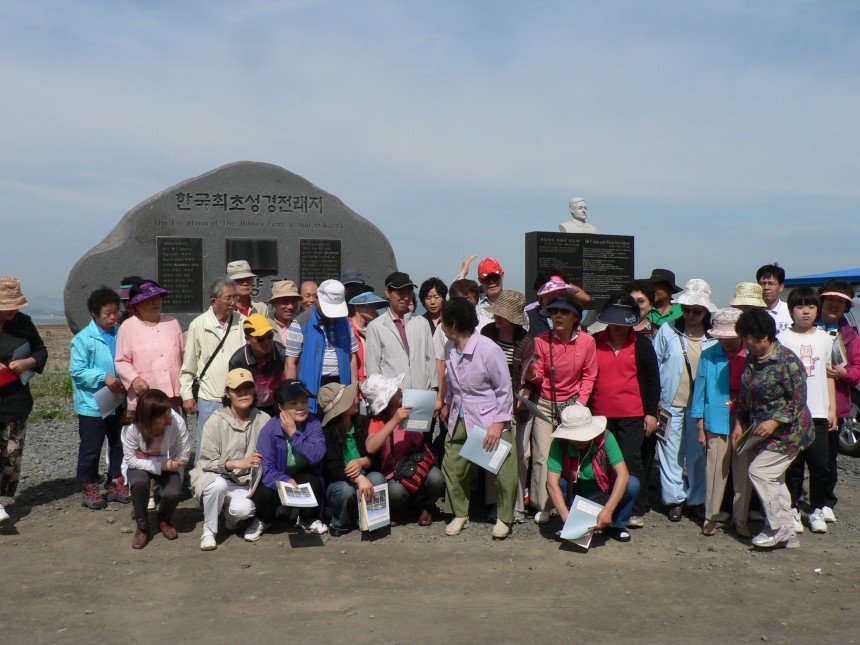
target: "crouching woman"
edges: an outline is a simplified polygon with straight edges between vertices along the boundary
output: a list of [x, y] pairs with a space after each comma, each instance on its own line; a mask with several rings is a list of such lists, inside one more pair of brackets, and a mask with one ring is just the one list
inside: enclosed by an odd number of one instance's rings
[[248, 369], [237, 368], [229, 371], [222, 405], [208, 419], [203, 430], [200, 457], [190, 475], [192, 493], [203, 509], [204, 518], [200, 549], [204, 551], [215, 550], [219, 517], [223, 508], [225, 519], [225, 529], [233, 531], [239, 522], [254, 516], [255, 507], [248, 495], [252, 468], [260, 467], [262, 459], [256, 448], [261, 429], [270, 419], [269, 415], [255, 407], [255, 382], [252, 374]]
[[[258, 440], [257, 449], [262, 458], [262, 479], [252, 498], [256, 508], [256, 517], [244, 535], [245, 540], [252, 542], [259, 540], [265, 530], [272, 522], [281, 503], [278, 491], [279, 482], [296, 487], [302, 484], [309, 484], [318, 503], [323, 499], [323, 484], [319, 465], [326, 453], [326, 445], [321, 423], [317, 417], [309, 413], [308, 399], [311, 394], [299, 380], [288, 379], [280, 385], [275, 394], [280, 416], [271, 418], [263, 427]], [[327, 526], [319, 519], [320, 509], [319, 505], [311, 507], [301, 507], [298, 513], [298, 525], [306, 531], [318, 534], [327, 533]]]
[[151, 534], [147, 514], [151, 482], [155, 481], [160, 489], [161, 501], [158, 508], [158, 525], [165, 538], [172, 541], [178, 537], [177, 532], [173, 525], [173, 514], [179, 502], [183, 470], [190, 456], [190, 442], [184, 418], [171, 408], [171, 399], [162, 390], [150, 389], [139, 397], [133, 423], [122, 428], [123, 464], [130, 490], [137, 528], [132, 542], [133, 549], [143, 549], [148, 542]]
[[561, 415], [561, 424], [554, 432], [547, 465], [547, 492], [562, 521], [566, 521], [571, 503], [576, 494], [604, 505], [597, 518], [597, 528], [620, 542], [630, 542], [630, 534], [626, 531], [632, 508], [640, 489], [639, 479], [629, 474], [620, 449], [613, 435], [605, 431], [607, 419], [601, 416], [593, 417], [588, 409], [580, 405], [573, 405], [564, 409]]

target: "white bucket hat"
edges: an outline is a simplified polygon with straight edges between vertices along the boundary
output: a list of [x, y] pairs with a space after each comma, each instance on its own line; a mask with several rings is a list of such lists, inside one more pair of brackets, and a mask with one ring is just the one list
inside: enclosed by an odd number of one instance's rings
[[688, 281], [681, 292], [680, 292], [672, 298], [672, 302], [682, 305], [689, 306], [700, 306], [705, 308], [712, 313], [718, 309], [711, 299], [711, 288], [705, 280], [695, 278]]
[[561, 423], [553, 433], [551, 437], [573, 441], [589, 441], [604, 432], [608, 419], [604, 416], [592, 416], [591, 411], [583, 405], [576, 404], [566, 407], [561, 414]]
[[364, 383], [361, 384], [361, 391], [365, 398], [371, 416], [376, 416], [387, 407], [391, 399], [400, 387], [400, 384], [405, 376], [405, 372], [395, 377], [386, 377], [378, 373], [369, 376]]

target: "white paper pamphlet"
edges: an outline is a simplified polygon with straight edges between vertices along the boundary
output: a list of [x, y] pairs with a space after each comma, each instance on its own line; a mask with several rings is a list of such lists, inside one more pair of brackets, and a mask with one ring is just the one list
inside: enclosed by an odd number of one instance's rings
[[263, 471], [261, 466], [257, 466], [255, 467], [251, 467], [249, 477], [249, 490], [245, 497], [251, 498], [256, 490], [262, 478]]
[[411, 406], [412, 408], [409, 413], [409, 418], [400, 424], [400, 429], [410, 431], [425, 432], [430, 431], [437, 397], [437, 393], [433, 391], [410, 389], [404, 389], [403, 392], [402, 406]]
[[597, 517], [604, 506], [577, 495], [572, 502], [567, 519], [560, 533], [560, 537], [584, 548], [588, 548], [594, 531], [597, 526]]
[[657, 438], [663, 441], [666, 441], [671, 423], [672, 414], [665, 410], [660, 409], [658, 415], [658, 424], [654, 434]]
[[494, 452], [490, 452], [484, 449], [483, 444], [487, 434], [487, 430], [475, 425], [469, 433], [466, 441], [463, 445], [460, 452], [460, 456], [497, 475], [511, 449], [511, 443], [501, 439], [497, 448]]
[[117, 408], [121, 405], [126, 398], [125, 392], [114, 392], [107, 385], [94, 392], [94, 398], [98, 406], [100, 414], [103, 419], [114, 413]]
[[370, 501], [365, 500], [364, 496], [360, 496], [359, 528], [363, 531], [371, 531], [388, 526], [390, 523], [390, 514], [388, 500], [388, 484], [384, 483], [373, 487], [373, 495]]
[[305, 508], [319, 506], [309, 482], [296, 486], [288, 485], [283, 481], [278, 481], [278, 492], [280, 499], [282, 505], [289, 507], [300, 507]]

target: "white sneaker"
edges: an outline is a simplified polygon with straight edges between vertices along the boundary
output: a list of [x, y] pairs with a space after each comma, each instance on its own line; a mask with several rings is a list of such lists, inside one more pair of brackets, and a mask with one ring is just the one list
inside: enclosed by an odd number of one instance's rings
[[525, 523], [526, 519], [525, 513], [521, 511], [516, 511], [515, 509], [514, 514], [514, 523], [516, 524], [520, 524]]
[[821, 510], [817, 509], [807, 515], [807, 519], [810, 529], [813, 533], [827, 533], [827, 524], [823, 518]]
[[150, 497], [149, 500], [147, 507], [147, 510], [151, 511], [156, 509], [156, 502], [154, 497]]
[[202, 551], [212, 551], [217, 549], [217, 545], [215, 537], [211, 530], [204, 528], [202, 538], [201, 536], [200, 549]]
[[825, 506], [820, 509], [821, 515], [824, 521], [829, 523], [836, 522], [836, 517], [832, 508], [827, 506]]
[[259, 540], [267, 527], [267, 525], [255, 517], [251, 524], [245, 532], [244, 536], [245, 541], [254, 542]]
[[316, 534], [324, 534], [328, 532], [328, 528], [321, 520], [317, 519], [309, 524], [300, 519], [299, 518], [298, 525], [304, 530]]
[[748, 520], [753, 521], [763, 521], [764, 519], [763, 515], [759, 512], [754, 510], [753, 511], [749, 511], [748, 516]]
[[510, 534], [511, 530], [511, 526], [498, 518], [492, 531], [492, 537], [495, 539], [505, 539]]
[[11, 518], [3, 505], [0, 505], [0, 525], [3, 525], [9, 522]]
[[445, 531], [446, 535], [451, 536], [456, 536], [468, 525], [469, 519], [468, 517], [454, 517], [452, 521], [447, 524]]
[[635, 515], [629, 518], [628, 523], [628, 528], [644, 528], [644, 517]]
[[797, 508], [791, 510], [791, 519], [792, 527], [795, 533], [802, 533], [804, 530], [799, 511]]
[[759, 548], [768, 548], [787, 547], [794, 548], [799, 545], [799, 541], [797, 541], [796, 534], [789, 525], [784, 524], [777, 530], [766, 529], [752, 539], [752, 544]]
[[723, 523], [728, 522], [731, 518], [731, 514], [727, 512], [724, 511], [719, 514], [718, 518], [718, 522]]
[[549, 523], [551, 516], [551, 511], [540, 511], [534, 514], [534, 523], [541, 525]]

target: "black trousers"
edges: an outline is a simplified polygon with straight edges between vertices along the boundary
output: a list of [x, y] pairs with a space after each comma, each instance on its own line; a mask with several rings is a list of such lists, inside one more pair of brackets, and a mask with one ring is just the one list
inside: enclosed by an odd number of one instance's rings
[[171, 524], [174, 512], [180, 500], [182, 480], [179, 472], [162, 472], [161, 475], [156, 475], [143, 470], [130, 468], [127, 473], [132, 503], [138, 528], [145, 530], [149, 529], [147, 510], [150, 494], [150, 482], [154, 480], [158, 483], [161, 499], [158, 508], [157, 517], [159, 523], [163, 521]]
[[[277, 491], [266, 486], [261, 483], [257, 488], [252, 498], [256, 508], [256, 517], [265, 524], [271, 524], [275, 518], [276, 512], [281, 503], [279, 495]], [[323, 501], [323, 491], [321, 479], [311, 472], [301, 472], [289, 476], [298, 484], [309, 483], [318, 502]], [[312, 522], [320, 516], [319, 506], [298, 509], [298, 517], [305, 522]]]
[[786, 473], [786, 482], [791, 498], [792, 507], [795, 508], [802, 491], [804, 476], [804, 463], [809, 471], [809, 502], [812, 509], [819, 509], [827, 505], [827, 493], [831, 477], [829, 463], [830, 434], [838, 434], [829, 432], [829, 424], [827, 419], [814, 418], [815, 438], [812, 444], [806, 449], [800, 452], [789, 467]]
[[[634, 476], [641, 482], [645, 481], [644, 475], [645, 471], [642, 456], [642, 448], [645, 437], [644, 430], [644, 417], [611, 418], [607, 418], [607, 428], [615, 438], [621, 451], [630, 474]], [[647, 512], [647, 486], [642, 486], [633, 505], [632, 514], [640, 516]]]

